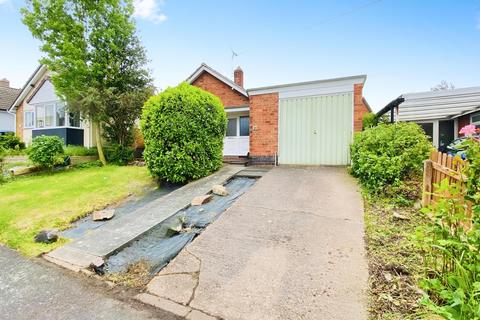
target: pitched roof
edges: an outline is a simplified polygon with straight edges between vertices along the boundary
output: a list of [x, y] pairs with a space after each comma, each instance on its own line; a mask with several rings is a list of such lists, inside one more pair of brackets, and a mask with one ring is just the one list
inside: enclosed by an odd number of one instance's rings
[[194, 82], [203, 72], [206, 72], [210, 74], [230, 87], [240, 93], [246, 97], [248, 97], [248, 94], [246, 90], [228, 78], [224, 76], [220, 73], [204, 63], [202, 63], [194, 72], [186, 80], [190, 84]]
[[36, 86], [37, 82], [42, 80], [42, 77], [47, 70], [47, 67], [44, 65], [39, 65], [27, 81], [23, 87], [20, 91], [18, 95], [13, 102], [9, 107], [8, 111], [12, 111], [12, 110], [20, 105], [31, 90]]
[[404, 102], [400, 104], [398, 118], [402, 121], [416, 121], [434, 119], [452, 119], [475, 111], [480, 110], [480, 87], [471, 87], [469, 88], [462, 88], [450, 90], [434, 91], [404, 94], [400, 97], [404, 98]]
[[7, 111], [9, 108], [13, 103], [19, 94], [21, 90], [19, 89], [7, 87], [1, 87], [0, 85], [0, 110], [5, 111]]

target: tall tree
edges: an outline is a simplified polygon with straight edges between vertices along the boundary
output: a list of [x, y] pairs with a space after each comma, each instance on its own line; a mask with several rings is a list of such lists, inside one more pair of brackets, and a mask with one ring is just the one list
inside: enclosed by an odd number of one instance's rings
[[[102, 127], [108, 132], [107, 136], [116, 142], [125, 145], [134, 122], [140, 113], [141, 107], [151, 90], [151, 79], [145, 65], [147, 61], [146, 54], [137, 37], [135, 24], [132, 17], [133, 7], [132, 0], [29, 0], [26, 7], [22, 9], [23, 21], [29, 28], [33, 36], [41, 41], [41, 49], [45, 55], [41, 61], [52, 73], [51, 79], [59, 96], [67, 102], [68, 108], [72, 111], [78, 111], [95, 125], [96, 141], [101, 162], [106, 163], [103, 153], [100, 132]], [[115, 130], [125, 131], [118, 134]], [[130, 113], [125, 117], [126, 112]]]

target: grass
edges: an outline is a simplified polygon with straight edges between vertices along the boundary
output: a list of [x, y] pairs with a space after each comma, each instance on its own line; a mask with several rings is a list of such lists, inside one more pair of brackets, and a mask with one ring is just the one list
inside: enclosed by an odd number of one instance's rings
[[137, 194], [154, 187], [154, 182], [148, 173], [145, 167], [133, 167], [105, 166], [73, 169], [54, 173], [44, 173], [16, 178], [10, 182], [0, 185], [0, 242], [5, 244], [29, 256], [34, 256], [49, 251], [67, 241], [62, 239], [58, 242], [50, 245], [34, 243], [33, 237], [41, 230], [54, 228], [61, 229], [69, 228], [70, 223], [91, 212], [117, 202], [132, 194]]
[[428, 318], [425, 308], [419, 303], [423, 293], [416, 285], [423, 275], [423, 262], [421, 253], [413, 238], [416, 228], [425, 222], [425, 217], [416, 208], [398, 206], [393, 199], [381, 198], [376, 198], [365, 196], [365, 217], [367, 252], [369, 263], [369, 303], [370, 319], [411, 319]]
[[94, 156], [98, 155], [97, 148], [89, 148], [81, 146], [80, 146], [69, 145], [64, 148], [65, 152], [66, 155], [73, 156]]

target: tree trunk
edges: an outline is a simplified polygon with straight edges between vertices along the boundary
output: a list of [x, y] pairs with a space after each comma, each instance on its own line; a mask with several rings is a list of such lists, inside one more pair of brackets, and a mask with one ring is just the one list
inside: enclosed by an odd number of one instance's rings
[[99, 122], [93, 122], [95, 134], [95, 136], [97, 148], [99, 159], [102, 163], [104, 165], [108, 164], [107, 163], [104, 155], [101, 138], [100, 130], [100, 126]]

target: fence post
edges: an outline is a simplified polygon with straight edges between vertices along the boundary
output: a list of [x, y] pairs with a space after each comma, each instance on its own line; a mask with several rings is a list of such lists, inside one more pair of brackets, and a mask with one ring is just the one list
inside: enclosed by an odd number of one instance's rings
[[424, 163], [423, 184], [422, 202], [422, 206], [425, 207], [429, 205], [430, 204], [432, 189], [432, 178], [433, 170], [432, 161], [430, 160], [425, 160]]

